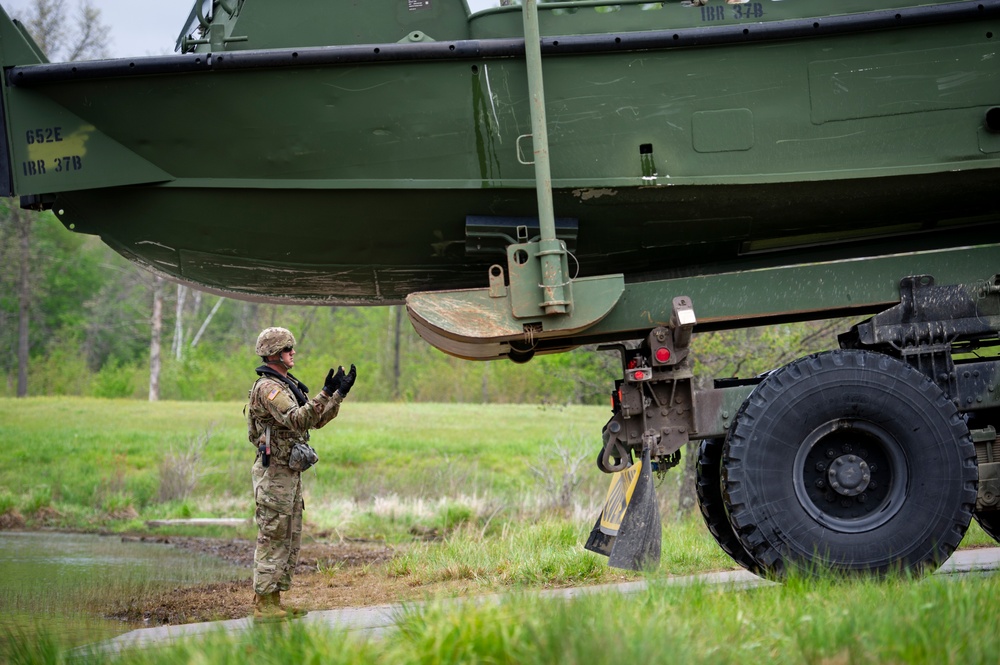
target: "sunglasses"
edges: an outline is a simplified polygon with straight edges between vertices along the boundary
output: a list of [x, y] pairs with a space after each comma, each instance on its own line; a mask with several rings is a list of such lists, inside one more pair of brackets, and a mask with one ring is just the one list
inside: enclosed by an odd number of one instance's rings
[[285, 353], [291, 352], [293, 351], [293, 347], [290, 346], [282, 348], [282, 352]]

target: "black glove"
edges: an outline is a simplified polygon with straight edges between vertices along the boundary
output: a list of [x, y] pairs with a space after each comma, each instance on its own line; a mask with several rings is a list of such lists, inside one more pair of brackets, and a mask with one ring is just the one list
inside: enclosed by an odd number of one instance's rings
[[324, 390], [328, 395], [332, 396], [334, 392], [341, 390], [342, 397], [345, 394], [342, 390], [342, 384], [345, 379], [345, 374], [342, 366], [335, 371], [331, 368], [329, 371], [324, 383]]
[[[355, 382], [357, 373], [355, 365], [352, 364], [349, 372], [343, 376], [339, 389], [342, 396], [346, 397]], [[343, 368], [341, 367], [339, 372], [343, 373]]]

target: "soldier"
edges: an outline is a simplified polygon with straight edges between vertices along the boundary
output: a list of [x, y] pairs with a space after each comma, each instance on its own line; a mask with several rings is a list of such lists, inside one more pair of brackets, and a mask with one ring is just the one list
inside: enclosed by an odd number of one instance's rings
[[248, 433], [250, 441], [258, 451], [252, 474], [258, 532], [253, 575], [255, 620], [274, 620], [305, 615], [306, 611], [282, 606], [279, 592], [288, 590], [299, 553], [304, 504], [299, 473], [319, 459], [308, 445], [309, 429], [321, 428], [338, 415], [340, 405], [357, 379], [354, 364], [346, 374], [343, 367], [328, 372], [323, 388], [316, 397], [308, 399], [308, 388], [288, 372], [294, 366], [295, 338], [288, 329], [271, 327], [261, 331], [254, 349], [265, 363], [255, 369], [259, 376], [249, 393]]

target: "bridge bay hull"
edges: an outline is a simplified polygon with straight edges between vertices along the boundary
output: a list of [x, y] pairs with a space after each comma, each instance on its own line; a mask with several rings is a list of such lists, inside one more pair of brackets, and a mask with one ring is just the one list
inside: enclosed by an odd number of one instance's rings
[[[185, 281], [245, 299], [337, 304], [374, 304], [400, 302], [409, 292], [485, 286], [489, 266], [507, 261], [501, 252], [468, 253], [464, 216], [469, 209], [506, 217], [531, 217], [535, 206], [534, 190], [414, 189], [356, 190], [135, 187], [67, 193], [58, 199], [65, 219], [73, 219], [76, 230], [96, 233], [124, 256]], [[581, 222], [574, 253], [582, 277], [624, 270], [631, 281], [666, 275], [689, 275], [781, 265], [788, 262], [858, 257], [1000, 241], [1000, 223], [986, 192], [995, 190], [996, 172], [982, 170], [974, 175], [954, 174], [774, 185], [718, 186], [712, 189], [717, 217], [697, 216], [705, 187], [633, 188], [584, 200], [576, 190], [555, 190], [556, 208]], [[861, 195], [864, 187], [881, 187], [910, 197], [894, 205]], [[787, 236], [750, 236], [760, 215], [787, 230]], [[662, 220], [654, 215], [665, 206], [691, 216]], [[843, 221], [860, 217], [871, 222], [846, 234]], [[167, 221], [154, 227], [135, 223], [149, 215]], [[210, 225], [192, 217], [192, 211], [214, 218]], [[928, 196], [928, 189], [940, 189], [935, 197]], [[623, 218], [622, 207], [635, 212]]]
[[[5, 104], [13, 190], [52, 210], [73, 230], [98, 234], [120, 253], [178, 279], [248, 298], [339, 303], [399, 302], [411, 291], [484, 286], [489, 265], [505, 261], [467, 239], [467, 217], [535, 217], [536, 213], [525, 60], [484, 41], [456, 42], [454, 57], [443, 52], [448, 44], [373, 46], [367, 60], [357, 47], [281, 49], [91, 63], [70, 71], [65, 65], [20, 66], [9, 70]], [[725, 271], [835, 254], [844, 257], [966, 243], [992, 234], [1000, 214], [1000, 63], [995, 5], [986, 2], [981, 17], [903, 27], [741, 41], [738, 34], [674, 48], [660, 32], [652, 47], [616, 51], [599, 45], [543, 59], [556, 217], [575, 220], [577, 235], [573, 251], [583, 276], [622, 271], [631, 280], [665, 272]], [[382, 62], [378, 50], [402, 55]]]

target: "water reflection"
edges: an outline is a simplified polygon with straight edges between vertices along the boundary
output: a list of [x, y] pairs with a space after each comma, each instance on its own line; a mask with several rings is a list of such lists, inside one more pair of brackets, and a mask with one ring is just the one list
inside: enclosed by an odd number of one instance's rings
[[247, 571], [216, 559], [160, 544], [121, 541], [121, 537], [41, 532], [2, 532], [0, 538], [0, 644], [6, 639], [30, 639], [42, 630], [65, 645], [82, 644], [125, 632], [135, 626], [105, 618], [107, 614], [157, 593], [181, 585], [246, 578]]

